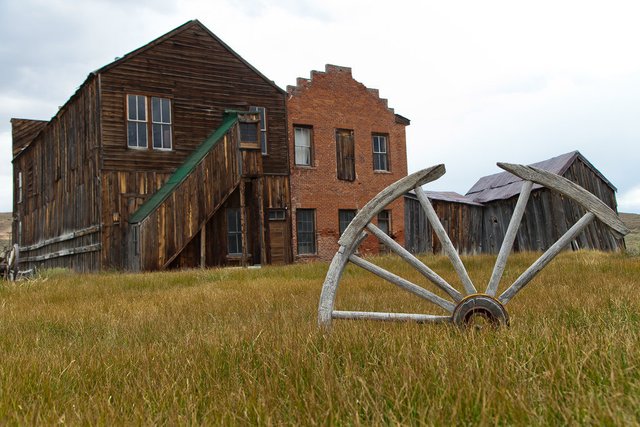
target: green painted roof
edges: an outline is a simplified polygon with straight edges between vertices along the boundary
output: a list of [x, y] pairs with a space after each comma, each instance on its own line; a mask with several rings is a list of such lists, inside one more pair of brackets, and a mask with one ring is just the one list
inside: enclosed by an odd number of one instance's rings
[[224, 115], [221, 126], [204, 141], [185, 161], [171, 176], [168, 181], [143, 204], [129, 219], [129, 223], [134, 224], [139, 223], [152, 213], [190, 174], [205, 156], [222, 138], [237, 121], [237, 112], [231, 112]]

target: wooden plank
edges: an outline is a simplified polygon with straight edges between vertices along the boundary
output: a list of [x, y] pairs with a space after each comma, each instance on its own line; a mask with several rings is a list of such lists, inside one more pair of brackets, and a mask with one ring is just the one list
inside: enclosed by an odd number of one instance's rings
[[101, 250], [101, 243], [80, 247], [63, 249], [58, 251], [36, 256], [26, 257], [22, 258], [22, 262], [37, 262], [49, 260], [55, 258], [77, 254], [80, 254], [90, 252], [95, 252]]
[[22, 251], [26, 252], [38, 249], [52, 244], [61, 242], [69, 240], [89, 234], [95, 233], [101, 230], [101, 225], [95, 225], [90, 227], [72, 232], [57, 236], [53, 238], [44, 240], [38, 243], [32, 245], [26, 246], [22, 246], [21, 249]]
[[332, 314], [332, 319], [363, 320], [390, 321], [408, 321], [420, 323], [451, 323], [451, 316], [430, 315], [407, 313], [394, 313], [372, 312], [350, 311], [341, 311], [335, 310]]

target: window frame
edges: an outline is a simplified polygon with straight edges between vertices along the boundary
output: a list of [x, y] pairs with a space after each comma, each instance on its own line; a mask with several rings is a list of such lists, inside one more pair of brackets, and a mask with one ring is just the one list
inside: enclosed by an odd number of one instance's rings
[[268, 155], [268, 143], [267, 134], [268, 124], [267, 111], [266, 107], [258, 106], [251, 106], [249, 110], [251, 112], [259, 112], [259, 126], [258, 124], [260, 135], [260, 144], [261, 154], [264, 156]]
[[[127, 134], [127, 148], [137, 150], [148, 150], [149, 146], [148, 111], [148, 97], [145, 95], [137, 94], [131, 93], [133, 94], [126, 94], [126, 112]], [[136, 145], [131, 145], [131, 142], [129, 138], [129, 123], [136, 123]], [[143, 146], [139, 145], [139, 124], [144, 123], [145, 133], [145, 145]], [[135, 112], [136, 118], [132, 119], [130, 116], [130, 97], [135, 97], [136, 110]], [[142, 120], [138, 117], [139, 103], [139, 98], [144, 98], [144, 120]]]
[[[294, 165], [297, 167], [313, 167], [314, 161], [314, 155], [313, 126], [307, 125], [303, 125], [293, 124], [294, 134]], [[309, 133], [309, 147], [297, 144], [296, 133], [297, 129], [308, 131]], [[309, 154], [309, 164], [302, 163], [298, 163], [297, 155], [297, 151], [298, 147], [304, 148], [308, 148]]]
[[[172, 151], [173, 147], [173, 121], [172, 104], [171, 99], [154, 96], [150, 96], [150, 102], [151, 119], [150, 123], [152, 144], [151, 145], [154, 150], [163, 151]], [[153, 100], [156, 99], [160, 101], [160, 120], [164, 119], [162, 112], [162, 105], [164, 101], [168, 102], [169, 120], [168, 122], [155, 120], [153, 112]], [[155, 147], [155, 134], [154, 129], [155, 125], [160, 125], [161, 133], [160, 133], [162, 141], [161, 140], [162, 147]], [[164, 126], [169, 126], [169, 148], [164, 147]]]
[[[297, 241], [296, 248], [299, 256], [310, 256], [317, 255], [318, 246], [317, 245], [317, 237], [316, 214], [316, 209], [308, 209], [304, 208], [296, 210], [296, 231]], [[310, 215], [306, 220], [311, 223], [311, 231], [301, 231], [301, 215], [302, 213]], [[301, 244], [303, 241], [302, 236], [311, 237], [311, 242], [304, 240], [304, 245], [311, 245], [311, 251], [301, 252]]]
[[[167, 152], [174, 151], [174, 134], [173, 119], [174, 115], [173, 110], [173, 98], [168, 97], [164, 94], [155, 94], [125, 93], [125, 115], [126, 131], [127, 149], [142, 151], [154, 151]], [[129, 123], [145, 124], [146, 145], [142, 146], [137, 145], [132, 147], [129, 142]], [[170, 148], [158, 147], [154, 147], [154, 134], [153, 129], [156, 124], [163, 126], [169, 126], [170, 140]], [[154, 99], [160, 99], [160, 110], [162, 110], [162, 101], [167, 101], [169, 104], [169, 112], [170, 122], [158, 122], [154, 121], [152, 103]], [[129, 119], [130, 106], [129, 101], [129, 97], [144, 98], [145, 121], [138, 118], [134, 119]], [[136, 99], [136, 116], [137, 118], [138, 101]], [[139, 140], [139, 133], [137, 134]], [[138, 126], [135, 128], [138, 130]]]
[[[227, 256], [240, 256], [243, 254], [242, 239], [242, 221], [241, 208], [237, 207], [238, 208], [227, 208], [225, 217], [226, 223], [227, 245]], [[230, 222], [229, 220], [231, 214], [235, 216], [234, 220], [237, 225], [237, 229], [232, 230], [230, 227]], [[231, 240], [232, 236], [235, 241], [236, 250], [240, 249], [239, 252], [231, 252]]]
[[19, 171], [17, 176], [18, 180], [18, 187], [17, 204], [21, 204], [23, 201], [23, 176], [21, 171]]
[[[374, 172], [390, 172], [391, 170], [389, 151], [389, 135], [384, 133], [372, 133], [372, 163]], [[380, 151], [376, 151], [376, 139], [378, 139], [378, 143], [382, 137], [383, 138], [385, 147], [385, 151]], [[376, 162], [376, 157], [384, 158], [386, 169], [382, 169], [377, 167]], [[380, 150], [380, 144], [378, 144], [378, 149]]]
[[[354, 129], [336, 128], [334, 134], [334, 138], [336, 146], [336, 176], [338, 180], [349, 182], [353, 182], [357, 180], [356, 165], [356, 148], [355, 133]], [[351, 157], [345, 155], [346, 149], [343, 136], [345, 135], [350, 135], [348, 141], [351, 145], [351, 149], [353, 152]]]
[[[392, 235], [392, 213], [390, 209], [384, 209], [379, 212], [376, 220], [379, 228], [386, 234], [390, 236]], [[385, 231], [381, 225], [381, 221], [386, 222], [386, 226], [387, 230]], [[382, 217], [386, 214], [386, 218]]]

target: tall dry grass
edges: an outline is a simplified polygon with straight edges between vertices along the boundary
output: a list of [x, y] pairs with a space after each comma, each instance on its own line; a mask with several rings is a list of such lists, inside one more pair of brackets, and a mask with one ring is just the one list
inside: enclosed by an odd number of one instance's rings
[[[640, 424], [640, 258], [579, 251], [563, 254], [507, 306], [513, 326], [501, 330], [461, 331], [452, 326], [336, 321], [332, 333], [324, 336], [316, 327], [316, 308], [327, 264], [296, 265], [255, 270], [216, 270], [145, 274], [116, 274], [77, 275], [58, 271], [32, 282], [0, 286], [0, 423], [5, 424], [359, 424]], [[348, 268], [338, 293], [337, 308], [438, 313], [437, 309], [356, 268]], [[494, 258], [480, 256], [465, 259], [475, 283], [488, 281]], [[512, 280], [537, 257], [533, 253], [511, 257], [504, 279]], [[375, 262], [419, 282], [419, 275], [393, 257], [381, 257]], [[446, 259], [431, 256], [426, 262], [453, 282], [456, 277]]]

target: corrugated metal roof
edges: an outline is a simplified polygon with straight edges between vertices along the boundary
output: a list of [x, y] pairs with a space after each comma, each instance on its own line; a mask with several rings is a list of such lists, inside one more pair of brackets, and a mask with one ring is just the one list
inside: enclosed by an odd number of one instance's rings
[[[465, 196], [455, 192], [431, 191], [425, 191], [425, 193], [430, 200], [434, 200], [465, 204], [477, 206], [484, 206], [480, 203], [476, 202], [470, 197]], [[406, 194], [413, 198], [417, 198], [413, 190]]]
[[[522, 179], [507, 172], [503, 172], [480, 178], [467, 193], [466, 196], [476, 202], [483, 203], [489, 202], [495, 200], [502, 200], [510, 198], [520, 193], [523, 183]], [[578, 151], [574, 151], [539, 162], [530, 165], [559, 175], [563, 175], [575, 161], [579, 158], [616, 192], [616, 188]], [[542, 188], [542, 186], [535, 184], [532, 189], [537, 189]]]

